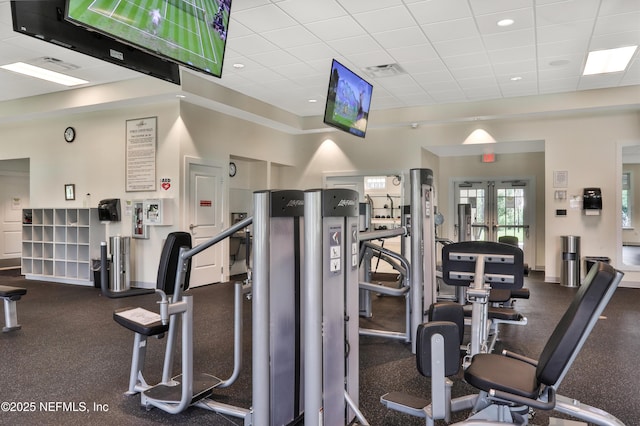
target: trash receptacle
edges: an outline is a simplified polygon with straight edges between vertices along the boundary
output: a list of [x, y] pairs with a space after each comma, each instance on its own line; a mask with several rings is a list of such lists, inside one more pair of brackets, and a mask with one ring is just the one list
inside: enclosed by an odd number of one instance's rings
[[609, 257], [601, 256], [585, 256], [584, 261], [585, 259], [585, 274], [588, 274], [592, 267], [596, 262], [603, 262], [608, 264], [610, 263], [610, 259]]
[[562, 254], [561, 277], [560, 284], [569, 287], [576, 287], [580, 285], [580, 236], [561, 236], [562, 244]]

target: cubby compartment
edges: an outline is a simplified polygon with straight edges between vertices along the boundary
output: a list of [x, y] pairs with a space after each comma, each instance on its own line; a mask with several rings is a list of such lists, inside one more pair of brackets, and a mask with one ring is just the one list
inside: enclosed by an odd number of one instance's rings
[[92, 285], [91, 278], [91, 258], [99, 256], [100, 251], [100, 243], [105, 240], [105, 226], [98, 219], [97, 209], [83, 208], [66, 209], [62, 208], [32, 208], [23, 210], [22, 239], [22, 273], [29, 279], [85, 285]]

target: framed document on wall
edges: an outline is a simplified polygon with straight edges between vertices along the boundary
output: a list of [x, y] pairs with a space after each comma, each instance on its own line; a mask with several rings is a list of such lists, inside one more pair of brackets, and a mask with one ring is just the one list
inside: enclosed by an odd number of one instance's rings
[[125, 188], [127, 192], [140, 191], [156, 191], [156, 154], [157, 132], [157, 117], [148, 117], [129, 120], [126, 121], [125, 178]]

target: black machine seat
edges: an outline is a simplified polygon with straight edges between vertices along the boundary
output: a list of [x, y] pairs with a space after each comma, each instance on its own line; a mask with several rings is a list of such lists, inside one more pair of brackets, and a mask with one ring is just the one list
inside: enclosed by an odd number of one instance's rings
[[518, 402], [517, 397], [525, 397], [535, 401], [547, 387], [556, 387], [582, 346], [584, 342], [621, 279], [623, 274], [607, 264], [599, 263], [597, 268], [592, 268], [567, 310], [557, 325], [545, 346], [538, 361], [506, 352], [502, 354], [476, 354], [464, 374], [465, 380], [474, 387], [486, 392], [494, 392], [499, 398]]
[[10, 286], [0, 285], [0, 298], [7, 299], [13, 301], [20, 300], [21, 296], [25, 295], [28, 291], [24, 288], [14, 287]]
[[[178, 270], [179, 263], [180, 248], [185, 246], [188, 250], [192, 247], [191, 236], [188, 232], [173, 232], [168, 235], [165, 241], [161, 255], [160, 260], [157, 277], [156, 288], [162, 291], [169, 296], [173, 294], [175, 290], [175, 281]], [[159, 321], [142, 321], [135, 320], [140, 316], [132, 315], [125, 316], [125, 312], [131, 312], [134, 310], [146, 311], [140, 308], [126, 307], [115, 311], [113, 317], [116, 322], [124, 327], [142, 335], [149, 336], [153, 336], [161, 334], [168, 330], [168, 325], [164, 325]], [[188, 289], [190, 274], [190, 267], [188, 267], [185, 276], [183, 287], [183, 291]], [[154, 313], [147, 311], [143, 312], [147, 318]]]
[[[126, 314], [136, 308], [127, 307], [114, 311], [113, 318], [117, 323], [134, 332], [147, 336], [155, 336], [160, 335], [168, 331], [170, 325], [166, 324], [164, 326], [160, 320], [151, 322], [141, 322], [133, 318], [126, 316]], [[146, 313], [154, 314], [148, 311]]]
[[[488, 306], [487, 311], [487, 317], [491, 320], [495, 319], [505, 321], [518, 321], [522, 320], [523, 316], [519, 312], [512, 308], [497, 306], [499, 307], [492, 306]], [[464, 305], [464, 314], [467, 318], [472, 316], [472, 305]]]

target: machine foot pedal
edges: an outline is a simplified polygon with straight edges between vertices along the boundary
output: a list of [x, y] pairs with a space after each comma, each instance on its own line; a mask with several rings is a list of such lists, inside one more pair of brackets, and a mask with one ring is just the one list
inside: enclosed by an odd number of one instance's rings
[[426, 418], [426, 413], [424, 409], [429, 404], [429, 401], [421, 398], [399, 392], [391, 392], [381, 396], [381, 403], [390, 409], [408, 414], [417, 417]]
[[[182, 374], [171, 379], [174, 385], [159, 384], [143, 392], [146, 397], [153, 400], [169, 403], [177, 403], [181, 400], [182, 392]], [[212, 390], [221, 384], [223, 380], [208, 374], [202, 373], [200, 374], [194, 374], [193, 387], [193, 395], [191, 404], [208, 397], [212, 394]]]

